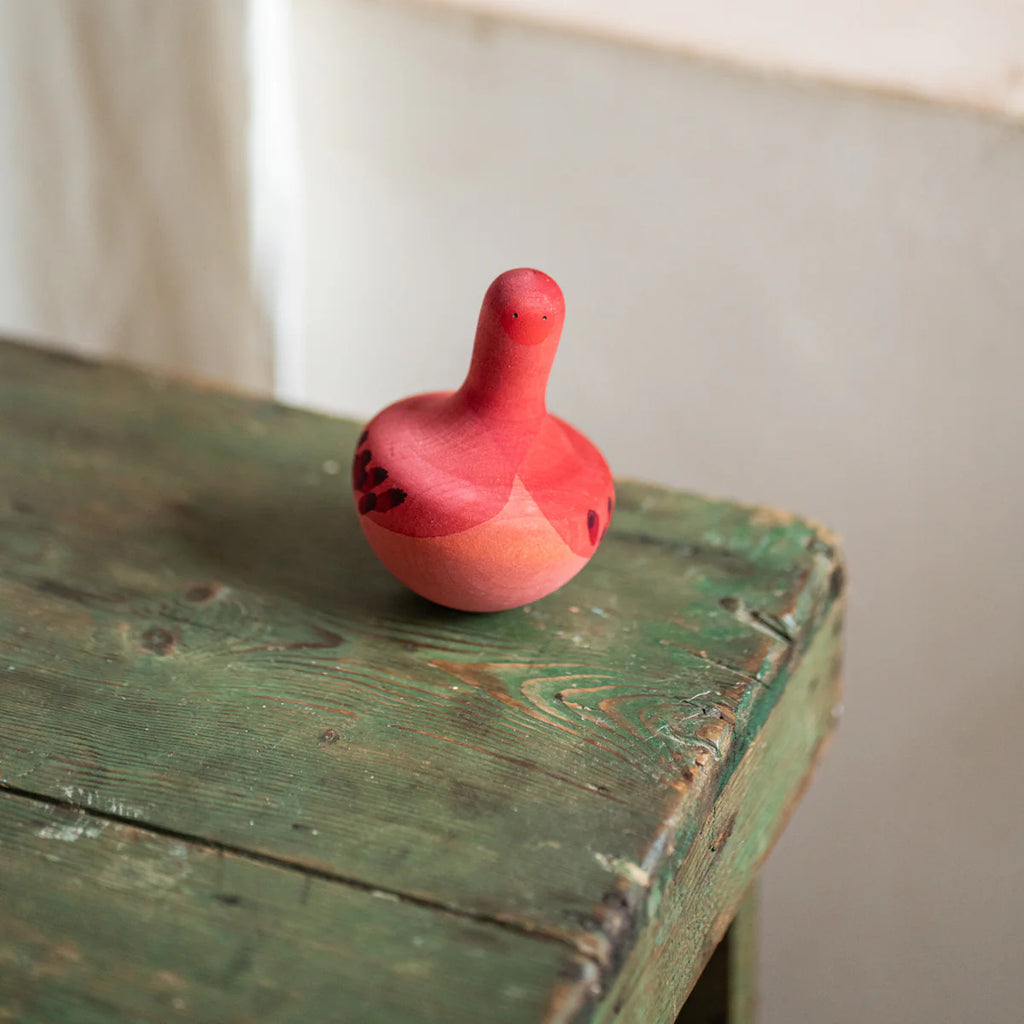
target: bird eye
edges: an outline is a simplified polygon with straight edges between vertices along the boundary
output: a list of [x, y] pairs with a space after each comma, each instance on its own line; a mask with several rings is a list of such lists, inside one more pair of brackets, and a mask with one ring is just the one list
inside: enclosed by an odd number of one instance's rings
[[518, 314], [517, 312], [513, 312], [512, 315], [513, 318], [518, 318]]
[[547, 316], [546, 315], [542, 315], [542, 320], [546, 321], [547, 320]]

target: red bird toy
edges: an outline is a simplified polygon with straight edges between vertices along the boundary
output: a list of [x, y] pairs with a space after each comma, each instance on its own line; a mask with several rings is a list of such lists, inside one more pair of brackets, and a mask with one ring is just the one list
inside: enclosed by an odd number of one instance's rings
[[502, 273], [490, 286], [483, 300], [469, 373], [458, 391], [416, 395], [387, 407], [372, 420], [358, 441], [353, 466], [353, 487], [362, 528], [376, 555], [399, 580], [433, 602], [466, 611], [494, 611], [512, 608], [546, 596], [572, 578], [593, 555], [608, 526], [614, 506], [613, 482], [607, 464], [598, 449], [573, 427], [546, 411], [545, 390], [565, 317], [561, 289], [551, 277], [531, 268]]

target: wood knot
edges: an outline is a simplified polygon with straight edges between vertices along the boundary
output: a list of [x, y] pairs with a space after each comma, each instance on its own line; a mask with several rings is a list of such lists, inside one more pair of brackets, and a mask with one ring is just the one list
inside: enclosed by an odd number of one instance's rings
[[161, 627], [152, 627], [142, 634], [142, 648], [161, 657], [172, 653], [176, 643], [176, 638], [171, 632]]
[[188, 588], [185, 595], [187, 600], [194, 603], [207, 603], [216, 599], [221, 593], [224, 588], [218, 583], [211, 584], [197, 584]]
[[727, 821], [724, 827], [720, 829], [710, 844], [709, 849], [714, 853], [720, 852], [732, 834], [736, 821], [736, 813], [733, 813]]

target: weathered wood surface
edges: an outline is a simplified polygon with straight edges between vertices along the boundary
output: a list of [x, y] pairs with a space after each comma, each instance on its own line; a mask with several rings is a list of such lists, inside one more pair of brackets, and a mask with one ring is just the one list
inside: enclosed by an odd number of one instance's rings
[[755, 882], [745, 894], [727, 933], [728, 945], [728, 1024], [754, 1024], [757, 1018], [759, 1002], [759, 976], [758, 964], [760, 908], [758, 891], [760, 886]]
[[[262, 869], [314, 877], [336, 889], [381, 890], [429, 912], [510, 933], [547, 951], [536, 959], [563, 977], [550, 991], [549, 1019], [672, 1020], [809, 772], [837, 700], [843, 567], [832, 537], [797, 518], [635, 484], [620, 484], [616, 519], [600, 552], [579, 579], [531, 608], [484, 617], [445, 611], [408, 594], [375, 562], [350, 511], [345, 476], [357, 425], [3, 344], [0, 348], [0, 635], [3, 639], [0, 785], [23, 800], [37, 797], [180, 842], [259, 862]], [[461, 977], [434, 972], [410, 1010], [412, 1019], [447, 1019], [435, 994]], [[54, 843], [41, 839], [18, 847], [47, 877]], [[537, 1020], [536, 1003], [523, 999], [520, 1020]], [[640, 950], [660, 966], [638, 974]], [[276, 935], [272, 922], [260, 933], [269, 951]], [[379, 951], [365, 949], [367, 973]]]
[[[495, 925], [437, 911], [192, 842], [175, 839], [89, 813], [0, 793], [2, 927], [0, 931], [0, 1020], [52, 1022], [137, 1020], [215, 1022], [271, 1020], [299, 1024], [323, 1020], [368, 1024], [413, 1020], [426, 990], [436, 1020], [478, 1024], [482, 1006], [489, 1021], [539, 1019], [556, 984], [563, 949]], [[439, 983], [456, 977], [458, 985]]]
[[637, 939], [595, 1017], [602, 1024], [616, 1020], [616, 1007], [642, 1006], [652, 1020], [670, 1019], [677, 1006], [677, 996], [662, 979], [674, 976], [694, 978], [725, 933], [749, 883], [793, 809], [834, 723], [836, 696], [833, 682], [839, 669], [835, 644], [841, 625], [841, 605], [834, 605], [787, 681], [785, 692], [726, 784], [717, 789], [693, 841], [688, 844], [673, 873], [652, 884], [645, 895], [648, 925]]
[[755, 1024], [757, 1003], [757, 965], [758, 887], [756, 882], [746, 894], [722, 941], [716, 948], [675, 1020], [674, 1024]]

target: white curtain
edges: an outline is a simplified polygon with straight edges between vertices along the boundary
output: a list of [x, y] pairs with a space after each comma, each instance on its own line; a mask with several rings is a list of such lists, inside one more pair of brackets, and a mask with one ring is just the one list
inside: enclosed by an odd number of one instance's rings
[[272, 384], [273, 359], [263, 297], [253, 288], [249, 164], [248, 4], [243, 0], [173, 3], [162, 0], [0, 0], [0, 332], [225, 382], [244, 389], [267, 390]]

